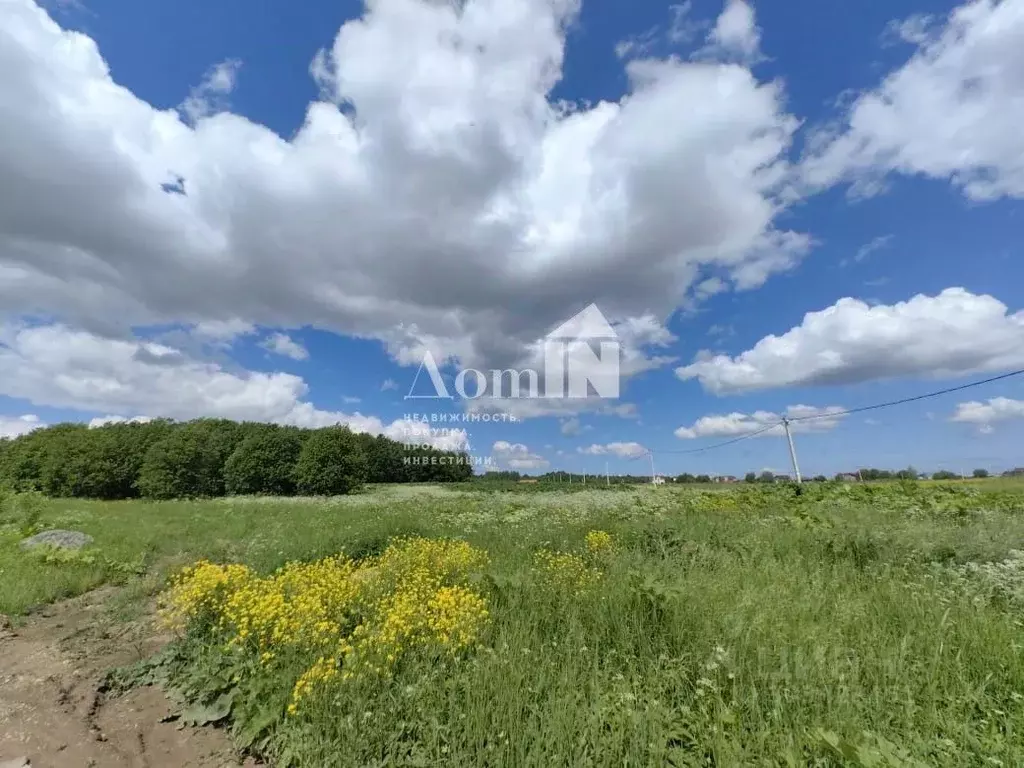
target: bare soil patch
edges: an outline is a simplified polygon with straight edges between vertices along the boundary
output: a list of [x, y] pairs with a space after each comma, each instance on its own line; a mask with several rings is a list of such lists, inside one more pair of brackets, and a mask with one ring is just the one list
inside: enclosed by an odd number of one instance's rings
[[161, 632], [150, 617], [126, 623], [113, 619], [104, 607], [117, 590], [105, 587], [77, 598], [49, 606], [16, 627], [0, 615], [0, 766], [26, 764], [36, 768], [157, 768], [254, 766], [258, 763], [236, 759], [227, 734], [215, 728], [183, 728], [176, 722], [165, 722], [172, 706], [160, 688], [139, 687], [122, 695], [108, 694], [102, 681], [110, 669], [134, 663], [155, 654], [170, 638]]

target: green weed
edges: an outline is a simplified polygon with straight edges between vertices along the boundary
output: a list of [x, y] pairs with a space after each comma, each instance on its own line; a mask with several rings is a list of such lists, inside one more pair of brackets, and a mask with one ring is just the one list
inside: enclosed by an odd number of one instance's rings
[[[13, 612], [108, 581], [129, 578], [110, 563], [149, 565], [144, 595], [151, 594], [168, 564], [196, 561], [242, 562], [265, 574], [292, 559], [310, 560], [341, 550], [371, 556], [397, 533], [460, 537], [488, 551], [491, 559], [480, 585], [490, 599], [492, 624], [480, 651], [457, 661], [409, 657], [388, 681], [362, 681], [339, 696], [324, 697], [290, 719], [283, 714], [296, 671], [226, 665], [220, 649], [187, 636], [154, 671], [139, 672], [138, 680], [176, 683], [183, 719], [228, 723], [239, 742], [281, 766], [459, 765], [464, 766], [905, 766], [1024, 765], [1024, 624], [1021, 613], [1024, 498], [1019, 485], [921, 483], [807, 486], [800, 497], [783, 488], [581, 490], [492, 493], [467, 489], [381, 487], [357, 496], [329, 500], [236, 498], [201, 502], [74, 503], [81, 529], [95, 538], [95, 562], [56, 563], [18, 551], [16, 536], [0, 536], [0, 610]], [[537, 551], [585, 552], [588, 530], [608, 530], [617, 545], [601, 557], [599, 588], [570, 593], [550, 589], [533, 577]], [[60, 501], [51, 501], [40, 516], [44, 526], [68, 512]]]

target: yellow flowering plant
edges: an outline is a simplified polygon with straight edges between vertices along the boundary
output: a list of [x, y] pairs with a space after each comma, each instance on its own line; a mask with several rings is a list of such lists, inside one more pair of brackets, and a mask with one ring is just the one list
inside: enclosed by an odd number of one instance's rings
[[604, 556], [614, 551], [615, 546], [613, 538], [608, 532], [600, 530], [590, 530], [585, 537], [585, 544], [587, 552], [591, 555], [596, 556]]
[[334, 681], [343, 682], [368, 676], [389, 676], [405, 654], [423, 652], [454, 656], [477, 645], [490, 621], [487, 599], [472, 586], [472, 577], [488, 564], [487, 553], [463, 541], [406, 537], [393, 539], [381, 554], [358, 561], [339, 555], [308, 563], [289, 563], [267, 577], [260, 577], [244, 566], [202, 562], [184, 570], [172, 583], [163, 600], [168, 621], [209, 634], [224, 654], [253, 659], [256, 669], [286, 659], [305, 668], [294, 682], [287, 712], [297, 714], [304, 699]]
[[171, 585], [161, 599], [160, 615], [168, 626], [181, 628], [204, 619], [218, 619], [225, 603], [238, 589], [252, 581], [254, 574], [247, 566], [234, 564], [219, 565], [203, 560], [184, 569], [171, 580]]
[[323, 648], [336, 639], [357, 609], [362, 582], [354, 577], [358, 569], [354, 562], [343, 556], [335, 556], [312, 563], [293, 563], [286, 565], [269, 578], [251, 580], [227, 598], [220, 617], [220, 626], [231, 634], [228, 644], [236, 646], [248, 643], [259, 653], [273, 653], [282, 647]]
[[559, 552], [543, 548], [534, 554], [534, 571], [542, 584], [552, 588], [558, 592], [579, 595], [597, 585], [604, 577], [602, 566], [615, 549], [614, 539], [608, 532], [600, 530], [591, 530], [584, 536], [584, 547], [582, 552]]
[[604, 577], [601, 570], [589, 564], [586, 558], [579, 554], [560, 552], [543, 549], [535, 554], [534, 567], [543, 584], [552, 587], [561, 592], [580, 594], [597, 584]]

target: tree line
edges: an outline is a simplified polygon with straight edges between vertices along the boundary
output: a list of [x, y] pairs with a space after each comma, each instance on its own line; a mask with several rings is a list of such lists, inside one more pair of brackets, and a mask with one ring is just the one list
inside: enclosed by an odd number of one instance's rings
[[156, 420], [145, 423], [116, 423], [98, 427], [77, 423], [59, 424], [0, 442], [0, 485], [15, 491], [38, 491], [50, 496], [104, 499], [213, 497], [227, 495], [333, 495], [349, 493], [367, 483], [458, 482], [472, 478], [473, 467], [466, 453], [447, 452], [423, 446], [411, 447], [382, 435], [356, 434], [343, 425], [312, 429], [253, 422], [237, 422], [224, 419], [201, 419], [185, 422]]
[[623, 475], [596, 473], [569, 472], [560, 470], [537, 474], [524, 473], [514, 470], [492, 470], [476, 475], [472, 479], [478, 486], [493, 485], [506, 485], [510, 483], [535, 483], [547, 487], [558, 487], [575, 484], [626, 485], [651, 484], [651, 475]]
[[[871, 468], [863, 468], [851, 473], [838, 473], [832, 478], [838, 481], [850, 478], [865, 481], [892, 480], [916, 480], [923, 476], [912, 466], [905, 469], [895, 471]], [[773, 482], [780, 477], [789, 477], [776, 475], [769, 471], [765, 471], [759, 474], [752, 472], [747, 473], [744, 479], [746, 483], [765, 482]], [[934, 480], [944, 480], [961, 479], [961, 474], [946, 471], [937, 471], [930, 476]], [[986, 469], [974, 469], [971, 476], [976, 479], [988, 478], [990, 474]], [[824, 482], [829, 479], [823, 475], [818, 475], [808, 480]]]

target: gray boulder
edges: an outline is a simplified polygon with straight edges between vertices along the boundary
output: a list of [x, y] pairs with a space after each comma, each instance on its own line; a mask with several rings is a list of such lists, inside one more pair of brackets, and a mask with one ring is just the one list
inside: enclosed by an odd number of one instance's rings
[[79, 550], [93, 542], [93, 538], [83, 532], [63, 530], [49, 530], [37, 534], [21, 541], [19, 546], [23, 549], [29, 549], [42, 546], [48, 546], [62, 549]]

